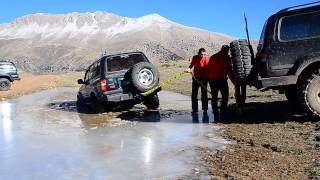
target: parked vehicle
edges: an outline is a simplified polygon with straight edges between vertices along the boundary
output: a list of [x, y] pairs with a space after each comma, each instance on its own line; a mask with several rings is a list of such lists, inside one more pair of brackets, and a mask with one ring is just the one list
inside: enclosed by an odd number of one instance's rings
[[159, 106], [159, 99], [157, 93], [157, 91], [145, 97], [140, 94], [145, 92], [159, 85], [159, 74], [157, 70], [142, 52], [129, 52], [127, 53], [122, 53], [110, 55], [105, 55], [100, 58], [91, 65], [89, 67], [86, 72], [83, 80], [79, 79], [77, 84], [82, 84], [77, 95], [78, 103], [89, 105], [98, 110], [101, 109], [105, 109], [109, 111], [115, 108], [122, 108], [129, 109], [136, 104], [143, 103], [150, 109], [157, 109]]
[[17, 69], [14, 63], [6, 61], [0, 61], [0, 91], [6, 91], [10, 90], [12, 83], [16, 80], [20, 80], [17, 70]]
[[231, 51], [234, 73], [237, 79], [238, 86], [247, 85], [252, 85], [259, 89], [271, 89], [278, 90], [285, 93], [289, 101], [300, 106], [302, 110], [312, 116], [320, 117], [320, 6], [318, 2], [288, 8], [284, 9], [273, 15], [267, 20], [262, 31], [258, 47], [258, 51], [254, 59], [253, 50], [247, 40], [238, 40], [231, 42]]

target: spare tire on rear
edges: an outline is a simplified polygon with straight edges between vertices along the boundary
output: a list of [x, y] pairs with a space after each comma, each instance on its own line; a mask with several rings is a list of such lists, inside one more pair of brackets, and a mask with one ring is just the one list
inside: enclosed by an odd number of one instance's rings
[[230, 43], [230, 47], [231, 55], [233, 70], [235, 78], [237, 85], [245, 85], [246, 83], [247, 77], [250, 75], [252, 67], [251, 58], [250, 48], [248, 43], [247, 40], [235, 40]]
[[155, 87], [159, 84], [159, 73], [158, 71], [151, 63], [147, 62], [142, 62], [135, 65], [134, 66], [131, 71], [131, 80], [132, 84], [136, 90], [137, 89], [140, 92], [145, 92]]

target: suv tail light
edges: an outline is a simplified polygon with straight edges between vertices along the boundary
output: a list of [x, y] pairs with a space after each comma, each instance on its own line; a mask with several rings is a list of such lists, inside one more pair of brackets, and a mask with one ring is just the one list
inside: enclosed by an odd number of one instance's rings
[[267, 66], [267, 61], [268, 55], [265, 53], [261, 53], [260, 56], [259, 61], [260, 59], [260, 73], [261, 77], [265, 78], [266, 76], [267, 78], [267, 71], [268, 73]]
[[263, 63], [267, 63], [267, 57], [268, 57], [266, 53], [261, 53], [260, 56], [260, 62]]
[[101, 90], [103, 93], [107, 91], [107, 87], [106, 80], [100, 80], [100, 86]]

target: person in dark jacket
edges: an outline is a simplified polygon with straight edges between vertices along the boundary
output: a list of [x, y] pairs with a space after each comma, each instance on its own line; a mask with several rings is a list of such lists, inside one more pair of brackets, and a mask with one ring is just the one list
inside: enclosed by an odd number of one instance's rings
[[[224, 45], [219, 52], [210, 57], [210, 59], [208, 63], [206, 74], [206, 78], [208, 79], [211, 90], [212, 100], [212, 107], [215, 121], [224, 120], [226, 119], [228, 103], [229, 93], [229, 89], [227, 79], [228, 81], [227, 75], [234, 84], [234, 78], [232, 70], [231, 61], [231, 60], [228, 53], [229, 53], [229, 46], [225, 45]], [[219, 111], [217, 104], [219, 90], [223, 98], [222, 99], [221, 106]]]
[[208, 63], [209, 59], [204, 48], [199, 49], [199, 50], [197, 55], [193, 56], [191, 63], [189, 67], [190, 69], [194, 68], [193, 71], [194, 77], [192, 83], [192, 113], [198, 113], [198, 93], [200, 87], [201, 89], [202, 111], [203, 110], [205, 114], [206, 112], [207, 114], [208, 106], [207, 86], [207, 83], [208, 85], [206, 78], [206, 70]]

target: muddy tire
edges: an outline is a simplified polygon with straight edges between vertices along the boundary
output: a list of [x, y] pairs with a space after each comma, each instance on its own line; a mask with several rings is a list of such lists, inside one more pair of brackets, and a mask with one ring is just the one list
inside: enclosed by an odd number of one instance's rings
[[157, 94], [153, 94], [155, 95], [150, 95], [144, 98], [144, 100], [143, 104], [147, 106], [146, 107], [149, 109], [152, 109], [153, 110], [158, 108], [160, 104], [159, 99]]
[[131, 76], [130, 76], [133, 87], [139, 92], [145, 92], [155, 87], [159, 84], [159, 73], [158, 71], [151, 63], [147, 62], [143, 62], [136, 64], [131, 70]]
[[5, 78], [0, 78], [0, 91], [6, 91], [10, 90], [11, 86], [11, 81]]
[[89, 112], [87, 111], [91, 108], [89, 107], [84, 103], [83, 102], [79, 96], [77, 96], [76, 106], [77, 108], [77, 112], [80, 113], [84, 113]]
[[299, 79], [297, 91], [299, 103], [301, 106], [302, 110], [308, 114], [308, 115], [320, 118], [320, 71], [320, 67], [318, 67], [309, 72]]
[[251, 56], [252, 58], [248, 42], [246, 41], [248, 40], [235, 40], [230, 43], [230, 47], [232, 64], [234, 74], [237, 86], [238, 85], [242, 85], [246, 84], [247, 77], [250, 75], [252, 69]]
[[97, 113], [103, 113], [109, 110], [107, 106], [106, 106], [100, 102], [98, 100], [93, 93], [92, 95], [91, 93], [90, 101], [91, 101], [90, 105], [90, 109]]

